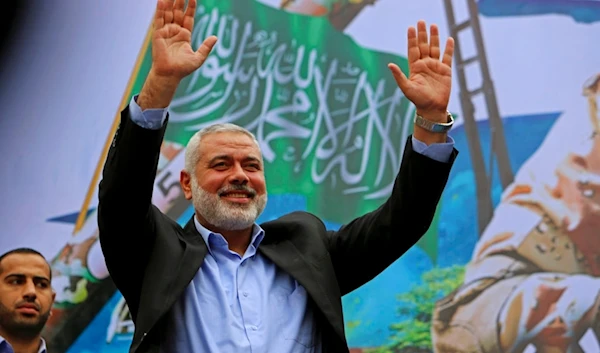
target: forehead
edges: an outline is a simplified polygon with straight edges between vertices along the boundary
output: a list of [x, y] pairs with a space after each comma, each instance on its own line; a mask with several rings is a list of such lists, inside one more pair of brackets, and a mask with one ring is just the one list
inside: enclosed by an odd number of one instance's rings
[[249, 136], [240, 132], [217, 132], [202, 137], [200, 145], [201, 155], [204, 158], [211, 158], [217, 155], [227, 154], [228, 155], [238, 155], [243, 156], [252, 155], [253, 157], [260, 158], [260, 151], [255, 141]]
[[15, 273], [24, 274], [30, 276], [41, 276], [49, 278], [50, 274], [49, 266], [43, 258], [35, 254], [12, 254], [5, 257], [0, 264], [1, 274], [2, 278]]

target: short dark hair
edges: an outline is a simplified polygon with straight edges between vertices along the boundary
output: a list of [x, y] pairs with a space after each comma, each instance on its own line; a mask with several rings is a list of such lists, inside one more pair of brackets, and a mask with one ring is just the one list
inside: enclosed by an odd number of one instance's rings
[[2, 268], [1, 264], [3, 259], [8, 256], [10, 255], [19, 254], [27, 254], [40, 256], [48, 265], [49, 269], [49, 274], [50, 278], [48, 279], [52, 280], [52, 269], [50, 265], [44, 256], [38, 251], [31, 248], [21, 247], [23, 248], [17, 248], [9, 251], [1, 255], [0, 256], [0, 273], [2, 273]]

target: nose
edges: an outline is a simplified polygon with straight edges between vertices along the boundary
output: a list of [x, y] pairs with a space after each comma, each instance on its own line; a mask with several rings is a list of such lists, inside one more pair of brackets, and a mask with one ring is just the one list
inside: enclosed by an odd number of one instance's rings
[[25, 284], [23, 288], [23, 298], [32, 301], [30, 300], [35, 300], [36, 296], [36, 287], [34, 282], [30, 280], [28, 280]]
[[240, 164], [236, 164], [234, 168], [233, 167], [232, 172], [229, 178], [229, 182], [232, 184], [237, 185], [243, 185], [247, 184], [249, 180], [248, 176], [243, 168]]

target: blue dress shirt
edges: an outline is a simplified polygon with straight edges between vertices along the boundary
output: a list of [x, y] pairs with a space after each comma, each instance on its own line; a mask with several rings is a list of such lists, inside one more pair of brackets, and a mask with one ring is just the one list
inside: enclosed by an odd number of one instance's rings
[[[316, 326], [306, 290], [288, 274], [281, 270], [257, 250], [264, 236], [263, 228], [255, 224], [250, 245], [243, 256], [229, 250], [227, 240], [221, 235], [207, 230], [195, 220], [195, 225], [208, 247], [208, 253], [201, 267], [187, 288], [169, 312], [167, 328], [161, 343], [161, 352], [280, 353], [321, 353], [320, 331]], [[167, 109], [148, 109], [143, 112], [133, 97], [129, 106], [130, 118], [139, 126], [149, 129], [160, 129], [166, 120]], [[427, 145], [413, 137], [412, 142], [414, 151], [441, 162], [448, 162], [454, 146], [454, 140], [449, 136], [447, 143]]]
[[243, 256], [229, 250], [227, 241], [222, 235], [211, 232], [205, 228], [195, 219], [195, 225], [208, 247], [208, 253], [201, 267], [181, 297], [174, 305], [169, 313], [167, 328], [161, 344], [161, 352], [214, 352], [233, 353], [244, 352], [253, 353], [320, 352], [320, 339], [313, 317], [313, 312], [305, 289], [290, 276], [257, 251], [265, 233], [259, 225], [254, 226], [251, 242]]

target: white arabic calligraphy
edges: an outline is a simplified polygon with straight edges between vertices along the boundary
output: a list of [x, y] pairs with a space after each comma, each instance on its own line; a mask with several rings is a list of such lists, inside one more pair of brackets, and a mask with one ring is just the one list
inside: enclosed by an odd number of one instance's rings
[[[184, 124], [186, 130], [196, 131], [210, 124], [228, 122], [239, 124], [254, 132], [261, 146], [264, 158], [269, 163], [285, 163], [297, 173], [308, 167], [313, 183], [320, 184], [330, 181], [332, 188], [341, 187], [343, 194], [362, 193], [365, 199], [383, 198], [389, 196], [411, 126], [411, 106], [391, 78], [380, 79], [373, 85], [369, 80], [369, 73], [362, 67], [339, 57], [348, 53], [337, 53], [338, 57], [319, 52], [318, 48], [298, 44], [296, 39], [284, 41], [279, 38], [279, 33], [255, 28], [252, 21], [243, 22], [232, 14], [220, 14], [218, 10], [199, 8], [192, 40], [198, 46], [208, 34], [215, 33], [220, 39], [203, 66], [183, 81], [171, 105], [171, 123]], [[288, 144], [279, 156], [275, 144], [281, 145], [282, 138]]]

